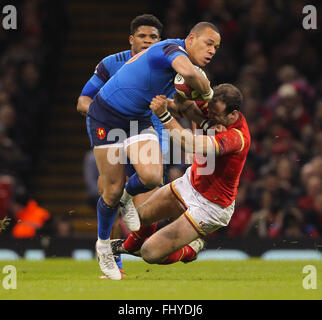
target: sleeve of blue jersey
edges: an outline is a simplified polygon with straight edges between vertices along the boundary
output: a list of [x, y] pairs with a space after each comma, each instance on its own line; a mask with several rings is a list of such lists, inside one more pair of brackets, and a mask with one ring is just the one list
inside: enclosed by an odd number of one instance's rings
[[163, 52], [165, 57], [168, 61], [169, 65], [171, 66], [173, 61], [177, 56], [182, 55], [188, 56], [186, 51], [180, 45], [176, 44], [172, 43], [174, 44], [168, 44], [163, 47]]
[[84, 95], [93, 98], [103, 86], [109, 79], [110, 78], [110, 74], [107, 67], [109, 59], [106, 57], [97, 65], [95, 69], [94, 74], [86, 84], [83, 89], [81, 93], [82, 97]]
[[150, 66], [155, 69], [171, 68], [172, 66], [172, 62], [177, 56], [182, 55], [187, 55], [186, 51], [178, 44], [174, 43], [168, 43], [163, 46], [157, 46], [149, 50], [150, 60]]
[[100, 89], [104, 84], [104, 82], [98, 77], [94, 74], [90, 79], [85, 85], [82, 90], [81, 95], [82, 96], [87, 96], [93, 99]]

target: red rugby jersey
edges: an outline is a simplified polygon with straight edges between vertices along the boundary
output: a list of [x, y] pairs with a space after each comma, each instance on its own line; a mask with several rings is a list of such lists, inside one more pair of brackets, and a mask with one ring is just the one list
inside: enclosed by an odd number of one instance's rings
[[246, 120], [240, 112], [239, 117], [237, 121], [231, 125], [227, 127], [227, 131], [218, 133], [214, 136], [211, 136], [216, 153], [215, 168], [214, 172], [209, 175], [198, 175], [197, 172], [198, 167], [205, 167], [208, 163], [200, 164], [199, 165], [195, 158], [191, 170], [191, 182], [194, 188], [202, 195], [210, 201], [223, 207], [227, 207], [235, 200], [240, 177], [247, 155], [250, 146], [251, 138]]

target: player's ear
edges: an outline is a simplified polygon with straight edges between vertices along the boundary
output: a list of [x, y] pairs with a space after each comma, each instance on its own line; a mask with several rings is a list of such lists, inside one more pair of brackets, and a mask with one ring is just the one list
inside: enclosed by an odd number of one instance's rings
[[229, 114], [231, 119], [233, 119], [237, 117], [238, 117], [238, 111], [236, 110], [234, 110]]
[[192, 42], [195, 37], [195, 34], [193, 33], [191, 33], [187, 36], [186, 41], [187, 41], [190, 46]]
[[130, 35], [129, 37], [129, 41], [130, 45], [133, 45], [134, 38], [133, 35]]

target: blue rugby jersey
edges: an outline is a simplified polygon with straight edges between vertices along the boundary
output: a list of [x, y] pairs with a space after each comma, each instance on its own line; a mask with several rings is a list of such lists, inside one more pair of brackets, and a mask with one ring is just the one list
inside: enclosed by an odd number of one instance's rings
[[[126, 62], [110, 80], [106, 82], [99, 92], [104, 101], [113, 108], [125, 115], [143, 117], [150, 116], [152, 112], [149, 107], [152, 98], [158, 95], [165, 95], [171, 98], [175, 92], [173, 81], [176, 73], [172, 66], [172, 62], [178, 55], [186, 55], [184, 40], [180, 39], [169, 39], [156, 43], [149, 48], [139, 53]], [[92, 117], [98, 119], [100, 116], [100, 110], [93, 110], [90, 108], [89, 113]]]
[[[82, 89], [81, 96], [88, 96], [93, 99], [95, 96], [108, 80], [129, 60], [132, 56], [131, 50], [125, 51], [110, 55], [101, 60], [95, 69], [94, 74], [88, 81]], [[151, 118], [154, 128], [158, 133], [161, 149], [163, 154], [166, 154], [168, 150], [168, 144], [167, 146], [168, 137], [167, 133], [162, 131], [164, 128], [158, 117], [152, 114]]]
[[88, 96], [93, 99], [94, 97], [104, 85], [123, 65], [132, 57], [131, 50], [125, 51], [110, 55], [106, 57], [97, 65], [95, 69], [94, 74], [85, 85], [82, 90], [81, 96]]

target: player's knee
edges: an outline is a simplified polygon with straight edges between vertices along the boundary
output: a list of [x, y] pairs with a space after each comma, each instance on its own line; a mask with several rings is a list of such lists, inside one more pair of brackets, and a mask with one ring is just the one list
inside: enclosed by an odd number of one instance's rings
[[141, 251], [141, 256], [145, 262], [149, 263], [150, 264], [156, 264], [160, 262], [160, 257], [157, 256], [155, 250], [147, 243], [145, 243], [141, 248], [140, 253]]
[[151, 171], [147, 170], [147, 171], [139, 175], [141, 182], [148, 188], [153, 189], [162, 184], [163, 180], [162, 173], [162, 169], [161, 172], [158, 170]]
[[108, 186], [104, 186], [102, 196], [104, 201], [109, 205], [114, 207], [114, 206], [118, 205], [119, 202], [122, 195], [124, 186], [120, 184], [112, 184]]

